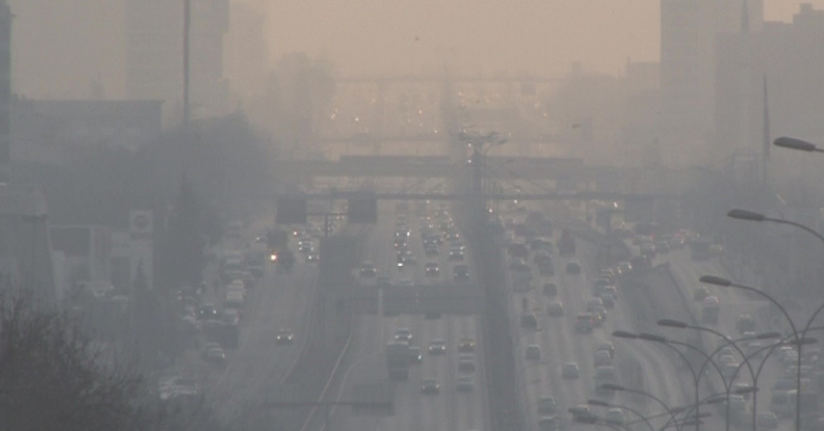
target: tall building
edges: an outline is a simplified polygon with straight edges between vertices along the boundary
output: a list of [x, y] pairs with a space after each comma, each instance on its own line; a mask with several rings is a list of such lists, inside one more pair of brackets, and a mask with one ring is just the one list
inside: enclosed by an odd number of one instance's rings
[[[126, 34], [126, 86], [128, 99], [163, 100], [166, 119], [174, 118], [182, 105], [183, 89], [183, 1], [153, 0], [125, 0]], [[223, 37], [228, 30], [229, 10], [229, 0], [192, 0], [190, 59], [191, 104], [194, 117], [205, 117], [223, 114], [227, 110], [228, 86], [223, 72], [224, 50]]]
[[230, 30], [228, 38], [227, 73], [231, 83], [233, 97], [243, 101], [260, 96], [264, 91], [267, 78], [268, 62], [268, 47], [265, 37], [266, 14], [263, 5], [236, 2], [232, 2]]
[[702, 162], [709, 154], [713, 121], [716, 38], [719, 33], [739, 32], [743, 29], [759, 31], [763, 20], [763, 0], [661, 0], [661, 110], [659, 138], [665, 163], [672, 165], [688, 165]]
[[30, 98], [47, 99], [88, 99], [93, 92], [115, 99], [123, 98], [124, 61], [123, 56], [124, 37], [123, 28], [123, 0], [6, 0], [14, 13], [13, 46], [13, 61], [14, 92]]
[[0, 0], [0, 182], [6, 182], [10, 179], [11, 113], [11, 34], [12, 16], [10, 8], [5, 0]]
[[786, 134], [820, 142], [824, 141], [824, 78], [820, 72], [824, 66], [824, 11], [813, 9], [810, 4], [803, 4], [791, 23], [775, 22], [764, 22], [760, 32], [719, 35], [716, 69], [715, 117], [717, 149], [728, 154], [738, 151], [762, 153], [764, 141], [764, 105], [765, 85], [769, 90], [769, 109], [770, 129], [778, 134]]

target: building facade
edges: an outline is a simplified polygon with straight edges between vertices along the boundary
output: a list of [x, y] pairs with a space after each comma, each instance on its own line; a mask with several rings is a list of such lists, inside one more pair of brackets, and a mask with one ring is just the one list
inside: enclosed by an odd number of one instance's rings
[[819, 119], [824, 118], [824, 77], [820, 72], [824, 66], [824, 10], [817, 10], [805, 3], [790, 23], [765, 22], [760, 32], [755, 32], [719, 35], [716, 67], [715, 122], [718, 149], [730, 153], [743, 150], [760, 153], [764, 151], [765, 115], [766, 101], [769, 108], [769, 128], [774, 136], [785, 135], [797, 136], [817, 142], [824, 142], [824, 123]]
[[[183, 1], [151, 0], [125, 0], [126, 66], [126, 96], [131, 99], [164, 100], [164, 118], [174, 120], [182, 109], [183, 83]], [[204, 117], [220, 115], [227, 111], [228, 83], [224, 76], [224, 37], [229, 27], [229, 0], [192, 0], [190, 59], [191, 102], [193, 117]]]
[[704, 162], [710, 155], [714, 120], [713, 116], [715, 81], [716, 36], [720, 33], [738, 33], [743, 30], [758, 31], [763, 23], [763, 0], [661, 0], [661, 116], [659, 120], [659, 138], [665, 163], [669, 165], [689, 165]]

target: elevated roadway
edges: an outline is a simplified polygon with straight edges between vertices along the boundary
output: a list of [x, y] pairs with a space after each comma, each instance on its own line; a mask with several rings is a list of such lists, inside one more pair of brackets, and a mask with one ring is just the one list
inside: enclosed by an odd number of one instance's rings
[[[628, 168], [609, 166], [592, 166], [584, 164], [583, 159], [561, 158], [494, 157], [490, 156], [483, 172], [488, 178], [512, 181], [522, 180], [528, 182], [549, 181], [559, 190], [594, 190], [620, 193], [682, 195], [697, 183], [706, 177], [707, 173], [700, 170], [673, 170], [662, 167]], [[436, 178], [451, 179], [468, 176], [472, 165], [465, 160], [454, 161], [447, 157], [383, 156], [343, 156], [339, 161], [317, 160], [279, 160], [273, 168], [279, 177], [297, 181], [303, 181], [315, 178]]]

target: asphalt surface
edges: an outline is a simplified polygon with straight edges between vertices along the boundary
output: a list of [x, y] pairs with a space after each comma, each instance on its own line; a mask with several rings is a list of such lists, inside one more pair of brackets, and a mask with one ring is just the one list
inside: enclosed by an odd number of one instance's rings
[[[650, 302], [638, 303], [640, 297], [647, 301], [652, 299], [638, 292], [619, 291], [615, 308], [608, 310], [608, 317], [603, 327], [597, 328], [590, 334], [579, 334], [574, 331], [574, 319], [577, 314], [586, 310], [586, 300], [592, 297], [592, 286], [599, 272], [595, 265], [596, 247], [578, 239], [575, 257], [561, 257], [556, 253], [552, 254], [555, 271], [554, 277], [537, 277], [533, 284], [536, 289], [526, 293], [511, 294], [510, 309], [517, 349], [516, 355], [529, 429], [536, 430], [540, 415], [537, 410], [539, 398], [546, 396], [554, 397], [558, 405], [556, 416], [567, 424], [567, 429], [578, 429], [570, 423], [572, 417], [566, 412], [568, 408], [587, 403], [587, 399], [601, 399], [612, 404], [628, 406], [647, 415], [659, 415], [665, 410], [646, 397], [621, 393], [605, 394], [596, 393], [595, 380], [594, 352], [599, 344], [609, 342], [615, 346], [614, 364], [618, 373], [618, 383], [628, 388], [646, 391], [655, 394], [670, 406], [682, 404], [685, 398], [683, 391], [678, 390], [680, 383], [669, 352], [645, 343], [616, 339], [610, 334], [617, 329], [634, 331], [645, 323], [637, 314], [639, 310], [649, 310]], [[523, 298], [527, 298], [530, 309], [539, 317], [541, 330], [537, 331], [521, 328], [519, 320], [522, 313]], [[565, 362], [576, 362], [580, 370], [579, 377], [575, 379], [562, 378], [561, 367]], [[538, 344], [542, 351], [542, 361], [530, 361], [525, 358], [525, 349], [528, 344]], [[564, 307], [564, 317], [549, 316], [545, 308], [550, 301], [561, 301]], [[541, 288], [545, 282], [554, 282], [558, 287], [558, 296], [552, 297], [543, 295]], [[565, 274], [566, 264], [572, 260], [579, 261], [583, 270], [580, 275]], [[606, 409], [593, 406], [593, 413], [603, 417]], [[631, 413], [625, 412], [628, 423], [637, 420]], [[557, 244], [558, 228], [553, 243]]]
[[[409, 344], [419, 346], [424, 357], [422, 363], [411, 366], [409, 380], [395, 383], [395, 415], [385, 417], [356, 416], [348, 406], [332, 409], [329, 429], [355, 431], [387, 430], [398, 431], [460, 431], [487, 430], [486, 400], [480, 323], [477, 316], [453, 316], [444, 314], [439, 319], [426, 319], [422, 316], [361, 316], [351, 345], [352, 353], [341, 367], [342, 381], [335, 391], [337, 401], [346, 400], [358, 384], [388, 381], [384, 349], [398, 328], [409, 328], [414, 336]], [[378, 269], [379, 274], [390, 275], [394, 283], [403, 279], [412, 279], [416, 284], [433, 283], [450, 283], [452, 263], [447, 262], [448, 242], [440, 246], [440, 256], [429, 258], [424, 255], [420, 238], [419, 217], [410, 212], [406, 219], [411, 230], [411, 247], [418, 260], [414, 268], [397, 269], [393, 238], [395, 218], [391, 207], [382, 205], [380, 221], [371, 232], [367, 240], [364, 259], [372, 261]], [[457, 345], [462, 336], [474, 337], [478, 346], [474, 355], [477, 367], [474, 373], [459, 373], [457, 368], [458, 356]], [[459, 375], [471, 376], [475, 385], [473, 392], [456, 392], [455, 382]], [[440, 338], [446, 340], [447, 352], [443, 355], [431, 355], [427, 352], [431, 339]], [[440, 385], [440, 394], [422, 394], [421, 380], [434, 377]], [[427, 276], [423, 268], [427, 261], [439, 261], [440, 276]], [[361, 279], [362, 283], [374, 283], [374, 279]]]
[[[298, 360], [310, 324], [308, 311], [314, 297], [317, 267], [314, 263], [306, 263], [303, 255], [297, 253], [296, 244], [291, 244], [298, 259], [292, 273], [277, 273], [274, 265], [266, 265], [264, 276], [258, 280], [253, 288], [248, 289], [241, 322], [238, 348], [226, 350], [226, 364], [207, 363], [201, 359], [198, 352], [189, 352], [187, 363], [189, 370], [194, 369], [199, 377], [208, 401], [217, 408], [220, 417], [227, 421], [244, 420], [255, 420], [248, 417], [250, 411], [263, 402], [269, 400], [275, 387], [283, 382]], [[222, 248], [242, 250], [246, 243], [253, 240], [255, 231], [248, 229], [244, 234], [244, 239], [225, 241]], [[276, 344], [277, 331], [282, 328], [294, 331], [294, 342], [288, 345]], [[211, 289], [204, 297], [207, 302], [221, 303], [224, 286], [215, 291]]]
[[[788, 327], [779, 319], [774, 320], [769, 318], [768, 303], [756, 297], [750, 297], [743, 291], [737, 289], [708, 286], [710, 294], [718, 297], [721, 305], [718, 324], [706, 324], [701, 321], [701, 303], [691, 301], [689, 306], [697, 322], [703, 326], [707, 326], [720, 332], [734, 340], [742, 336], [736, 328], [736, 319], [739, 314], [749, 314], [756, 318], [756, 333], [762, 333], [772, 331], [785, 332]], [[703, 275], [714, 275], [734, 280], [722, 267], [716, 257], [706, 261], [693, 261], [690, 257], [689, 249], [672, 251], [661, 258], [667, 260], [674, 276], [687, 298], [692, 298], [694, 288], [700, 285], [699, 278]], [[768, 358], [756, 386], [761, 388], [757, 396], [758, 412], [766, 412], [770, 410], [770, 391], [774, 383], [782, 376], [782, 370], [776, 355], [774, 354]], [[705, 346], [714, 347], [724, 341], [717, 336], [710, 334], [704, 334], [703, 338]], [[792, 419], [780, 419], [778, 430], [789, 430], [794, 428]], [[722, 427], [724, 426], [722, 411], [718, 411], [717, 418], [710, 419], [708, 425]], [[743, 368], [737, 381], [752, 383], [749, 372]], [[723, 391], [723, 385], [718, 383], [720, 379], [714, 374], [713, 379], [717, 384], [713, 386], [712, 391]], [[754, 369], [761, 363], [764, 357], [751, 359], [751, 363]], [[766, 346], [778, 340], [766, 340], [761, 343]], [[743, 424], [741, 429], [750, 429], [751, 424]], [[752, 399], [748, 399], [748, 409], [752, 410]], [[736, 361], [741, 362], [741, 356], [736, 354]], [[671, 333], [678, 330], [670, 330]]]

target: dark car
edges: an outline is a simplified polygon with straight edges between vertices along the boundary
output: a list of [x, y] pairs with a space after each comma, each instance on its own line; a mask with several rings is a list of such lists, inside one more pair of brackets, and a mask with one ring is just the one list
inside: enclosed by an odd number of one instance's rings
[[281, 329], [277, 332], [276, 339], [276, 344], [285, 345], [292, 344], [294, 341], [294, 334], [291, 330], [287, 329]]

